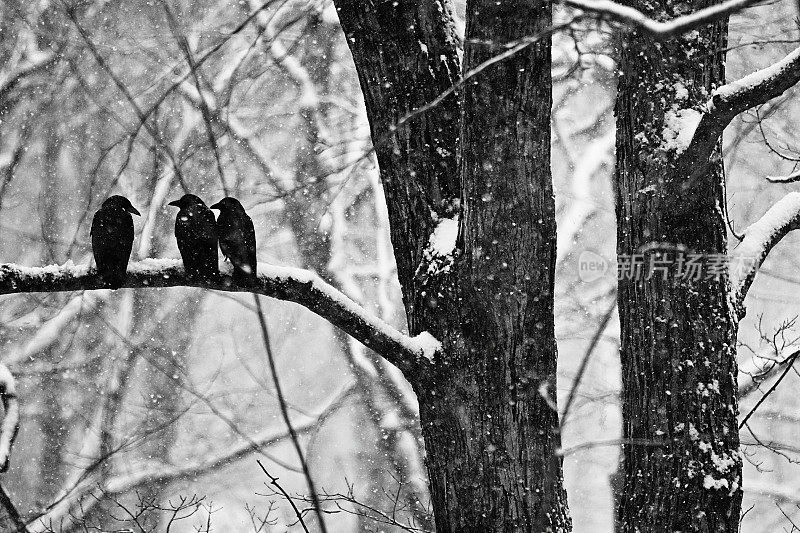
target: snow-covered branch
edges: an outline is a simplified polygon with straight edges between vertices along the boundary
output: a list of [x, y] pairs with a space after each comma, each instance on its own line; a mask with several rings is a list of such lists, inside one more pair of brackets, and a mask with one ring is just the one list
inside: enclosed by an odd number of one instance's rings
[[[125, 288], [156, 288], [186, 286], [233, 292], [252, 292], [300, 304], [324, 318], [378, 353], [405, 372], [420, 370], [421, 365], [429, 362], [440, 347], [439, 342], [425, 331], [414, 337], [409, 337], [368, 312], [339, 291], [327, 284], [314, 273], [302, 269], [259, 263], [259, 283], [253, 287], [238, 286], [227, 272], [217, 281], [211, 282], [187, 280], [181, 261], [173, 259], [146, 259], [129, 265]], [[60, 266], [28, 267], [12, 264], [0, 264], [0, 294], [89, 290], [106, 288], [93, 270], [85, 265], [75, 265], [70, 261]]]
[[750, 359], [739, 364], [738, 383], [738, 397], [740, 401], [758, 389], [761, 384], [776, 375], [785, 368], [786, 364], [793, 363], [797, 356], [796, 352], [797, 350], [796, 346], [790, 346], [778, 353], [772, 350], [765, 354], [759, 354], [755, 355]]
[[658, 40], [665, 40], [726, 17], [758, 3], [763, 0], [729, 0], [716, 5], [705, 8], [688, 15], [678, 17], [669, 21], [662, 22], [650, 18], [643, 13], [631, 7], [625, 6], [609, 0], [563, 0], [564, 5], [589, 13], [597, 15], [601, 19], [623, 24], [634, 28]]
[[775, 183], [792, 183], [800, 181], [800, 171], [795, 171], [788, 175], [784, 176], [767, 176], [766, 178], [768, 182]]
[[[779, 61], [765, 68], [752, 73], [738, 80], [729, 83], [714, 90], [692, 138], [689, 148], [686, 152], [686, 161], [693, 166], [695, 161], [705, 161], [713, 149], [723, 131], [733, 118], [750, 108], [763, 104], [779, 96], [792, 87], [800, 80], [800, 46], [792, 52]], [[705, 168], [699, 165], [699, 169]]]
[[762, 104], [780, 95], [800, 81], [800, 46], [782, 59], [771, 65], [720, 87], [713, 91], [711, 100], [709, 104], [710, 112], [714, 113], [717, 109], [731, 113], [735, 115], [756, 105]]
[[787, 234], [791, 231], [800, 228], [800, 192], [793, 192], [788, 194], [774, 205], [757, 221], [744, 231], [744, 238], [735, 250], [731, 264], [736, 267], [730, 271], [731, 287], [735, 299], [741, 310], [746, 295], [758, 270], [773, 247]]

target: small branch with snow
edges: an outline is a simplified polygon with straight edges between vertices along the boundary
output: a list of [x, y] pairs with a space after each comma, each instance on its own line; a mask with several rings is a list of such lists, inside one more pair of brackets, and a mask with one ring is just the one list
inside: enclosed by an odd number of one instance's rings
[[599, 19], [623, 24], [634, 28], [648, 35], [657, 40], [665, 40], [722, 19], [753, 5], [763, 0], [729, 0], [685, 16], [681, 16], [669, 21], [661, 22], [650, 18], [643, 13], [631, 7], [625, 6], [609, 0], [563, 0], [563, 5], [596, 15]]
[[[124, 288], [157, 288], [185, 286], [232, 292], [251, 292], [300, 304], [317, 314], [383, 356], [387, 360], [405, 372], [413, 372], [433, 361], [434, 355], [442, 346], [426, 332], [414, 337], [409, 337], [378, 318], [373, 316], [349, 298], [322, 280], [314, 273], [306, 270], [259, 263], [259, 282], [254, 286], [238, 286], [229, 274], [230, 267], [217, 281], [191, 280], [186, 278], [181, 260], [172, 259], [146, 259], [140, 262], [130, 264]], [[106, 288], [94, 270], [85, 265], [75, 265], [69, 260], [64, 266], [28, 267], [12, 264], [0, 264], [0, 294], [39, 292], [55, 292], [102, 289]]]
[[744, 231], [744, 238], [735, 250], [733, 259], [742, 259], [731, 263], [740, 268], [732, 268], [730, 273], [731, 287], [736, 304], [742, 309], [744, 299], [753, 281], [758, 270], [769, 253], [778, 242], [791, 231], [800, 228], [800, 192], [793, 192], [788, 194], [774, 205], [757, 221]]
[[757, 355], [739, 365], [738, 382], [738, 397], [740, 401], [751, 394], [758, 389], [761, 384], [778, 374], [788, 363], [793, 363], [797, 356], [795, 346], [790, 346], [779, 353], [770, 353], [765, 356]]
[[799, 170], [785, 176], [767, 176], [766, 178], [768, 182], [775, 183], [792, 183], [800, 181], [800, 170]]

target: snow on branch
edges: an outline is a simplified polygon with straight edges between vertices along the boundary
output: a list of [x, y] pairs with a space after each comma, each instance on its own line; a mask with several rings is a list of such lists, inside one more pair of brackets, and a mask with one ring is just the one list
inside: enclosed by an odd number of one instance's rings
[[786, 235], [791, 231], [800, 228], [800, 192], [793, 192], [788, 194], [771, 207], [761, 218], [744, 231], [744, 238], [735, 250], [734, 256], [742, 260], [734, 263], [747, 268], [737, 268], [730, 270], [731, 286], [736, 304], [741, 306], [758, 270], [773, 247]]
[[[776, 63], [720, 87], [714, 90], [696, 129], [686, 156], [688, 163], [693, 164], [697, 161], [706, 161], [723, 131], [733, 118], [742, 112], [755, 106], [763, 104], [780, 95], [800, 81], [800, 47]], [[695, 165], [699, 170], [705, 167]]]
[[[231, 279], [229, 265], [223, 265], [224, 273], [218, 281], [209, 282], [186, 279], [181, 260], [172, 259], [146, 259], [129, 265], [125, 288], [156, 288], [186, 286], [233, 292], [251, 292], [300, 304], [317, 314], [375, 351], [404, 371], [414, 371], [432, 360], [435, 353], [441, 348], [439, 342], [425, 331], [415, 337], [409, 337], [367, 311], [321, 279], [314, 273], [306, 270], [259, 263], [259, 283], [253, 287], [239, 286]], [[51, 265], [43, 267], [28, 267], [12, 264], [0, 264], [0, 294], [89, 290], [106, 288], [94, 270], [85, 265], [76, 265], [69, 261], [63, 265]]]
[[800, 81], [800, 46], [779, 61], [765, 68], [752, 73], [740, 79], [722, 86], [713, 91], [709, 109], [712, 114], [719, 108], [724, 113], [735, 115], [754, 106], [765, 103], [773, 98], [777, 97]]
[[609, 0], [563, 0], [564, 5], [596, 15], [601, 19], [624, 24], [649, 35], [656, 40], [664, 40], [690, 31], [699, 27], [724, 18], [762, 1], [763, 0], [729, 0], [713, 6], [699, 10], [691, 14], [678, 17], [669, 21], [662, 22], [650, 18], [643, 13], [631, 7], [625, 6]]
[[797, 356], [797, 346], [790, 346], [777, 353], [773, 349], [765, 353], [755, 355], [750, 359], [739, 364], [738, 383], [738, 397], [740, 401], [754, 392], [759, 389], [760, 385], [774, 376], [784, 369], [787, 364], [793, 364]]
[[768, 182], [775, 183], [792, 183], [800, 181], [800, 170], [785, 176], [767, 176], [766, 178]]

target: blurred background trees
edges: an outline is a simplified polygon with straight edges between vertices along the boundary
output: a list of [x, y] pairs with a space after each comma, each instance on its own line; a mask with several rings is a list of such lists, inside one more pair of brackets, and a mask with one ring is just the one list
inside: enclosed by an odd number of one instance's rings
[[[5, 2], [0, 11], [0, 260], [25, 264], [88, 263], [90, 217], [111, 191], [127, 195], [141, 212], [133, 258], [178, 256], [172, 233], [174, 214], [165, 204], [188, 190], [214, 202], [226, 194], [239, 197], [256, 222], [260, 261], [309, 268], [385, 320], [401, 328], [405, 321], [388, 233], [388, 221], [357, 78], [335, 11], [328, 3], [285, 1], [154, 2]], [[176, 506], [199, 511], [172, 527], [183, 530], [210, 522], [217, 531], [269, 530], [265, 517], [279, 530], [300, 528], [290, 507], [263, 484], [269, 481], [254, 461], [258, 458], [291, 494], [304, 493], [304, 484], [279, 415], [250, 298], [190, 289], [7, 296], [0, 311], [1, 360], [15, 373], [23, 403], [23, 423], [10, 470], [1, 481], [26, 518], [45, 515], [56, 532], [87, 524], [118, 529], [135, 521], [120, 507], [143, 512], [134, 519], [146, 531], [162, 528]], [[589, 283], [576, 275], [580, 253], [589, 250], [611, 259], [615, 254], [613, 201], [615, 58], [610, 28], [584, 22], [554, 36], [553, 168], [558, 216], [556, 324], [560, 355], [559, 394], [566, 396], [597, 328], [599, 339], [563, 425], [565, 473], [575, 531], [612, 531], [614, 519], [611, 481], [620, 455], [614, 440], [620, 436], [618, 328], [614, 313], [614, 272]], [[267, 313], [284, 386], [318, 486], [329, 493], [330, 523], [334, 531], [400, 531], [404, 527], [432, 530], [416, 400], [398, 371], [323, 320], [291, 304], [270, 300]], [[797, 523], [799, 496], [797, 376], [792, 372], [744, 428], [744, 531], [771, 531]], [[745, 227], [796, 185], [766, 183], [764, 176], [791, 174], [797, 161], [796, 100], [792, 92], [735, 120], [725, 134], [729, 212], [735, 229]], [[798, 236], [789, 236], [770, 258], [750, 294], [748, 313], [740, 327], [740, 384], [781, 358], [797, 340]], [[793, 3], [785, 1], [750, 10], [731, 19], [728, 74], [732, 80], [784, 56], [799, 39]], [[739, 392], [746, 413], [774, 381]]]

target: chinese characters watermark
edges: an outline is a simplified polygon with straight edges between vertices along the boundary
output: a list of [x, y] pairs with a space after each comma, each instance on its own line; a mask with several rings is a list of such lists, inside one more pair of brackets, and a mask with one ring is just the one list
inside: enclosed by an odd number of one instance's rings
[[657, 279], [666, 280], [670, 278], [695, 281], [711, 279], [719, 280], [726, 272], [741, 277], [757, 267], [758, 257], [732, 257], [725, 254], [707, 254], [687, 252], [679, 250], [669, 251], [651, 251], [641, 253], [617, 256], [616, 265], [599, 254], [587, 250], [580, 254], [578, 264], [578, 275], [581, 280], [588, 283], [616, 272], [617, 280], [646, 280]]

